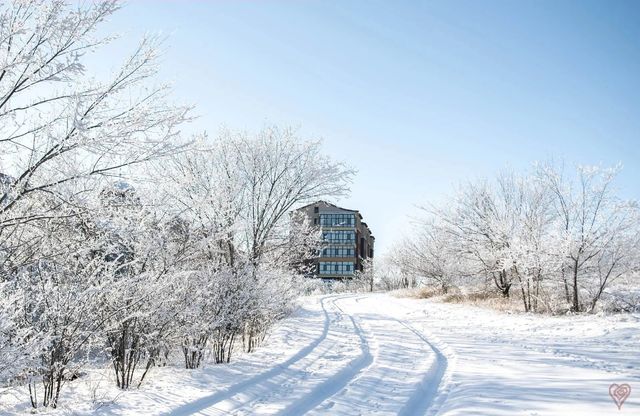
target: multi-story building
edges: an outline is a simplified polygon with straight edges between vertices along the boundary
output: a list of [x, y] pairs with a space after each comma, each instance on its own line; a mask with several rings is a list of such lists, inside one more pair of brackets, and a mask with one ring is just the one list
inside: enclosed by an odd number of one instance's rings
[[323, 278], [336, 279], [351, 278], [357, 270], [362, 272], [365, 260], [373, 257], [375, 239], [359, 211], [342, 208], [324, 201], [319, 201], [300, 208], [295, 211], [302, 213], [309, 219], [311, 223], [321, 228], [322, 236], [322, 245], [318, 256], [313, 263], [313, 276]]

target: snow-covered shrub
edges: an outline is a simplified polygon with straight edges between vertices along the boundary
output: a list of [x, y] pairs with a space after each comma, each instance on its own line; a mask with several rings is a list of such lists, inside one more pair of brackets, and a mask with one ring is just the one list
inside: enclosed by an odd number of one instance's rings
[[17, 382], [24, 381], [26, 377], [25, 369], [32, 368], [36, 362], [36, 355], [40, 347], [32, 336], [32, 329], [17, 325], [21, 310], [19, 306], [23, 304], [23, 300], [10, 282], [0, 283], [0, 395], [8, 387]]
[[96, 234], [100, 236], [100, 244], [95, 244], [94, 254], [113, 267], [114, 273], [103, 276], [109, 283], [103, 290], [104, 301], [99, 310], [102, 325], [101, 330], [107, 353], [113, 364], [117, 386], [125, 390], [134, 384], [140, 385], [152, 367], [162, 360], [172, 348], [177, 339], [176, 321], [181, 309], [189, 303], [191, 295], [184, 281], [188, 278], [189, 238], [183, 234], [182, 224], [173, 219], [166, 221], [161, 220], [162, 213], [155, 211], [147, 202], [151, 198], [129, 186], [118, 184], [101, 192], [101, 215], [93, 218]]
[[300, 279], [290, 270], [280, 267], [261, 267], [256, 274], [256, 289], [253, 293], [253, 307], [248, 315], [243, 336], [244, 351], [252, 352], [265, 338], [269, 330], [275, 322], [287, 316], [291, 310], [295, 300], [300, 294]]
[[[32, 407], [41, 405], [56, 407], [62, 386], [69, 380], [77, 376], [90, 359], [85, 353], [90, 350], [98, 339], [100, 320], [95, 317], [102, 302], [107, 282], [102, 276], [109, 273], [110, 266], [94, 256], [91, 244], [87, 244], [85, 214], [79, 214], [63, 215], [40, 224], [35, 233], [31, 234], [31, 242], [25, 250], [29, 251], [33, 260], [29, 263], [25, 262], [5, 276], [4, 290], [9, 291], [14, 302], [9, 308], [13, 313], [10, 343], [19, 348], [32, 347], [23, 352], [31, 356], [29, 360], [17, 360], [14, 364], [18, 376], [28, 382]], [[80, 201], [76, 201], [76, 207], [80, 207]], [[36, 387], [42, 382], [43, 389]]]
[[622, 277], [615, 282], [612, 286], [606, 289], [602, 295], [602, 300], [598, 306], [597, 311], [612, 312], [640, 312], [640, 273], [633, 273], [633, 274]]
[[[613, 181], [620, 168], [579, 167], [573, 179], [552, 165], [540, 165], [530, 174], [521, 176], [503, 172], [494, 182], [480, 181], [468, 183], [441, 208], [433, 207], [424, 208], [429, 216], [409, 238], [394, 253], [401, 274], [429, 285], [439, 285], [443, 288], [451, 284], [467, 287], [491, 287], [505, 298], [518, 300], [526, 311], [557, 313], [572, 311], [595, 311], [603, 298], [608, 304], [623, 297], [611, 295], [607, 290], [632, 275], [640, 266], [639, 248], [640, 240], [640, 213], [637, 202], [621, 200], [614, 191]], [[626, 290], [637, 288], [637, 283], [626, 284]]]
[[83, 64], [84, 55], [96, 51], [112, 38], [96, 36], [98, 26], [120, 7], [116, 0], [73, 5], [61, 1], [28, 0], [2, 3], [0, 11], [1, 30], [0, 49], [6, 52], [0, 64], [0, 169], [0, 308], [0, 383], [24, 382], [32, 386], [32, 406], [56, 406], [63, 385], [78, 376], [89, 362], [107, 358], [112, 364], [119, 388], [137, 386], [170, 351], [182, 348], [187, 366], [198, 367], [207, 348], [214, 351], [214, 360], [225, 363], [240, 340], [247, 351], [253, 351], [276, 321], [288, 313], [298, 292], [297, 269], [293, 259], [311, 253], [318, 235], [312, 228], [292, 234], [289, 213], [294, 205], [346, 193], [353, 171], [323, 155], [319, 141], [301, 139], [293, 129], [270, 126], [255, 134], [225, 131], [213, 140], [204, 138], [193, 146], [185, 144], [176, 128], [187, 118], [188, 108], [168, 105], [166, 86], [154, 87], [147, 81], [156, 74], [157, 42], [145, 38], [118, 70], [106, 80], [93, 79]]
[[107, 245], [94, 231], [91, 199], [96, 199], [106, 176], [132, 175], [137, 165], [174, 152], [183, 147], [175, 129], [186, 117], [187, 107], [173, 107], [166, 102], [167, 88], [154, 86], [147, 82], [155, 73], [156, 41], [146, 38], [112, 75], [105, 79], [94, 79], [83, 62], [85, 57], [110, 41], [113, 37], [97, 35], [98, 27], [120, 7], [117, 1], [100, 1], [75, 5], [61, 0], [4, 1], [0, 8], [0, 47], [4, 52], [0, 68], [0, 133], [4, 139], [0, 143], [0, 284], [3, 292], [0, 342], [0, 368], [7, 368], [5, 360], [12, 360], [10, 374], [3, 370], [3, 379], [21, 377], [35, 387], [35, 383], [44, 383], [43, 396], [38, 398], [32, 388], [32, 405], [56, 407], [61, 387], [85, 364], [87, 351], [99, 331], [106, 291], [116, 274], [116, 264], [93, 252], [95, 242]]
[[320, 240], [318, 229], [289, 216], [292, 206], [325, 195], [343, 194], [352, 172], [340, 164], [333, 162], [321, 154], [318, 142], [301, 140], [293, 130], [271, 126], [252, 136], [242, 132], [223, 131], [212, 141], [202, 139], [193, 151], [176, 155], [169, 165], [161, 165], [158, 171], [165, 181], [164, 208], [188, 225], [190, 254], [186, 267], [196, 281], [202, 281], [198, 288], [210, 293], [204, 297], [194, 294], [195, 306], [200, 302], [206, 312], [196, 319], [187, 310], [182, 318], [183, 350], [187, 366], [196, 366], [201, 362], [205, 343], [212, 347], [215, 362], [227, 362], [237, 341], [241, 340], [244, 350], [250, 352], [263, 340], [274, 322], [286, 315], [299, 291], [296, 275], [303, 274], [304, 258], [312, 255]]

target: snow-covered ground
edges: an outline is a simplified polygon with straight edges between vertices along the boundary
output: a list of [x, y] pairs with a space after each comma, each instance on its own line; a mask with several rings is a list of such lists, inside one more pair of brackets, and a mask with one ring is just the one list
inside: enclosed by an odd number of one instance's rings
[[[504, 415], [640, 415], [640, 315], [552, 317], [501, 313], [463, 305], [443, 304], [426, 300], [402, 299], [385, 294], [308, 297], [294, 316], [283, 321], [258, 352], [239, 356], [229, 365], [210, 365], [201, 370], [190, 371], [173, 366], [156, 369], [142, 389], [120, 393], [111, 386], [108, 369], [96, 370], [66, 386], [57, 414], [154, 415], [227, 415], [302, 414], [361, 415], [389, 414]], [[9, 396], [0, 396], [0, 415], [29, 411], [24, 392], [17, 390]], [[609, 386], [613, 383], [631, 384], [631, 395], [619, 412], [609, 395]]]

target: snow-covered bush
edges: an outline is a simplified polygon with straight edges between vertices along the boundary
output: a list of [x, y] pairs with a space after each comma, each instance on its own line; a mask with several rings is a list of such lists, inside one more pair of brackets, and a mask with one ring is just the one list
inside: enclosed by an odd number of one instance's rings
[[18, 325], [18, 320], [21, 312], [20, 307], [23, 303], [21, 296], [15, 288], [8, 282], [0, 283], [0, 396], [9, 387], [14, 384], [26, 381], [25, 369], [35, 367], [37, 360], [36, 353], [40, 348], [33, 336], [33, 329]]
[[[182, 349], [187, 367], [197, 368], [210, 350], [216, 362], [228, 362], [235, 348], [254, 351], [275, 323], [289, 312], [299, 291], [300, 258], [311, 255], [319, 240], [318, 231], [289, 217], [293, 205], [346, 193], [353, 171], [323, 155], [319, 141], [301, 139], [294, 129], [269, 126], [254, 134], [224, 130], [217, 138], [188, 143], [181, 139], [177, 127], [188, 118], [188, 108], [169, 105], [167, 87], [149, 82], [156, 72], [157, 41], [145, 38], [109, 79], [93, 79], [83, 63], [84, 55], [100, 50], [112, 37], [98, 37], [98, 26], [120, 7], [117, 1], [74, 4], [58, 0], [19, 0], [0, 3], [0, 49], [6, 51], [0, 60], [0, 313], [0, 388], [17, 382], [30, 386], [32, 406], [57, 406], [62, 386], [81, 375], [84, 367], [95, 361], [110, 360], [120, 389], [139, 385], [171, 351]], [[302, 227], [291, 235], [293, 226]]]
[[[492, 286], [504, 297], [518, 299], [525, 311], [563, 312], [568, 311], [595, 311], [604, 297], [613, 309], [621, 309], [613, 300], [623, 298], [611, 294], [610, 288], [629, 279], [640, 267], [638, 252], [640, 241], [640, 213], [637, 202], [621, 200], [614, 191], [613, 181], [620, 168], [579, 167], [573, 178], [552, 165], [538, 165], [532, 174], [520, 176], [510, 173], [500, 174], [495, 182], [483, 181], [467, 183], [443, 208], [431, 207], [425, 209], [429, 216], [412, 236], [397, 249], [395, 262], [405, 276], [442, 286], [457, 284], [483, 290]], [[624, 285], [628, 292], [637, 289], [637, 282]]]
[[[1, 380], [28, 380], [32, 389], [32, 405], [56, 407], [61, 387], [70, 379], [74, 378], [86, 360], [83, 355], [98, 337], [101, 320], [95, 318], [116, 272], [116, 264], [96, 254], [92, 243], [108, 244], [92, 229], [96, 199], [106, 176], [130, 175], [137, 165], [174, 152], [184, 145], [178, 140], [176, 128], [186, 117], [187, 107], [173, 107], [166, 102], [167, 88], [147, 82], [156, 72], [157, 41], [144, 39], [117, 71], [105, 79], [94, 79], [83, 63], [85, 56], [98, 50], [113, 38], [97, 36], [98, 28], [120, 5], [115, 1], [75, 4], [59, 0], [17, 0], [0, 3], [0, 48], [4, 51], [0, 64], [0, 206], [0, 283], [3, 292], [1, 317], [0, 358]], [[45, 383], [41, 398], [35, 392], [36, 383]]]
[[[193, 150], [174, 156], [169, 166], [161, 165], [158, 170], [166, 183], [163, 207], [188, 225], [191, 252], [188, 267], [199, 286], [213, 293], [197, 299], [193, 307], [206, 311], [198, 322], [185, 311], [183, 347], [187, 367], [194, 367], [200, 363], [207, 343], [212, 347], [215, 362], [227, 362], [237, 341], [241, 340], [244, 350], [250, 352], [263, 340], [272, 324], [285, 315], [298, 293], [296, 274], [305, 272], [300, 267], [319, 244], [319, 231], [289, 215], [293, 206], [319, 197], [344, 193], [352, 172], [341, 165], [331, 161], [320, 153], [319, 142], [302, 140], [290, 129], [267, 127], [255, 135], [224, 130], [213, 141], [203, 138]], [[189, 328], [188, 322], [193, 322], [194, 326]]]

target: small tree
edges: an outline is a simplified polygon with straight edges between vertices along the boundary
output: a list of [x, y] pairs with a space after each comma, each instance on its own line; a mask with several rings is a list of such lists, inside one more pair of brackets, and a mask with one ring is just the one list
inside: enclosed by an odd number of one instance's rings
[[355, 280], [362, 283], [365, 289], [365, 290], [373, 293], [376, 276], [376, 271], [373, 259], [369, 258], [363, 261], [363, 271], [356, 271]]
[[[612, 184], [621, 167], [606, 169], [595, 167], [578, 167], [576, 181], [568, 180], [560, 170], [551, 165], [543, 165], [538, 168], [537, 175], [554, 194], [554, 205], [557, 216], [557, 227], [566, 240], [567, 260], [562, 270], [569, 300], [573, 311], [593, 310], [604, 290], [611, 281], [633, 269], [633, 262], [626, 261], [630, 256], [630, 250], [637, 241], [637, 204], [623, 201], [615, 195]], [[590, 298], [585, 301], [580, 298], [590, 292]]]

